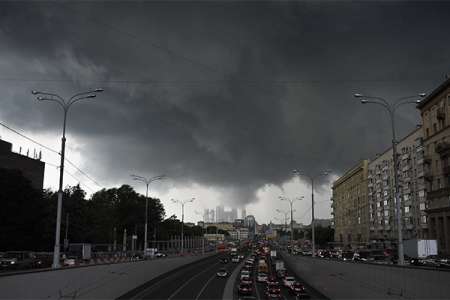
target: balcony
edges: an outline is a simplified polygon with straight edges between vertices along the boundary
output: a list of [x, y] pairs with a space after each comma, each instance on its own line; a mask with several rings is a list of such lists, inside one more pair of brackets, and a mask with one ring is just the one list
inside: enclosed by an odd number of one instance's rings
[[441, 120], [445, 120], [446, 115], [445, 112], [444, 108], [438, 108], [437, 111], [437, 119]]
[[445, 142], [441, 142], [436, 145], [435, 152], [439, 154], [441, 156], [445, 156], [449, 154], [450, 150], [450, 143]]
[[406, 224], [405, 228], [406, 226], [406, 229], [410, 230], [414, 229], [414, 225], [410, 223]]

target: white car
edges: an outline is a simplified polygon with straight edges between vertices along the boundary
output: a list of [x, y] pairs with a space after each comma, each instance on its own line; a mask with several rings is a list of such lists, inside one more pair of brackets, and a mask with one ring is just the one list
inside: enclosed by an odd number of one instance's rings
[[295, 278], [291, 276], [286, 276], [283, 280], [284, 287], [285, 286], [289, 288], [294, 284], [295, 280]]
[[240, 276], [241, 280], [244, 278], [248, 278], [246, 279], [250, 278], [250, 272], [247, 270], [242, 270]]
[[217, 272], [217, 276], [220, 277], [227, 277], [228, 275], [228, 271], [226, 269], [222, 268]]
[[268, 277], [267, 278], [267, 274], [263, 273], [258, 273], [257, 277], [257, 281], [260, 282], [266, 282]]
[[230, 260], [234, 263], [239, 263], [239, 258], [237, 255], [236, 257], [234, 257]]

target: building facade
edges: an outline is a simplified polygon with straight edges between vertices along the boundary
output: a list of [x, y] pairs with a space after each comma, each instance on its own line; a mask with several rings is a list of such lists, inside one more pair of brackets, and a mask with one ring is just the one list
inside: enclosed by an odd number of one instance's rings
[[[423, 169], [424, 161], [424, 152], [422, 128], [418, 128], [397, 143], [398, 163], [399, 197], [401, 206], [403, 239], [408, 239], [427, 238], [428, 234], [428, 227], [426, 213], [426, 199], [425, 182]], [[368, 180], [369, 230], [369, 237], [370, 241], [397, 244], [397, 238], [398, 234], [397, 227], [394, 176], [393, 153], [392, 147], [378, 156], [369, 163]]]
[[40, 155], [33, 158], [19, 154], [19, 153], [12, 152], [12, 144], [6, 141], [0, 140], [0, 168], [16, 170], [20, 171], [24, 177], [30, 180], [31, 184], [35, 189], [42, 190], [43, 188], [45, 165], [45, 163], [40, 160]]
[[363, 160], [333, 183], [332, 192], [332, 209], [333, 221], [335, 232], [335, 241], [347, 246], [354, 246], [362, 244], [366, 244], [369, 240], [369, 211], [367, 193], [368, 160]]
[[429, 238], [438, 240], [438, 250], [441, 254], [450, 255], [450, 77], [427, 96], [417, 107], [420, 110], [423, 124], [424, 146], [425, 153], [424, 160], [424, 177], [426, 181], [427, 201], [427, 206], [426, 211], [428, 215]]

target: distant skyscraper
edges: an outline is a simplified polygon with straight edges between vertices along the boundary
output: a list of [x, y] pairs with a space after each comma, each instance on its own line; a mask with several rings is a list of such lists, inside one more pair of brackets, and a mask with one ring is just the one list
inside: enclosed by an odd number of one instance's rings
[[210, 220], [209, 209], [205, 209], [204, 212], [203, 217], [203, 221], [206, 223], [212, 222]]
[[230, 220], [231, 218], [230, 222], [234, 222], [234, 220], [238, 219], [238, 215], [237, 208], [232, 208], [230, 215]]
[[218, 223], [226, 221], [225, 211], [223, 205], [222, 207], [221, 205], [216, 207], [216, 222], [218, 222]]
[[242, 208], [241, 213], [241, 218], [244, 219], [246, 218], [246, 209], [244, 208]]

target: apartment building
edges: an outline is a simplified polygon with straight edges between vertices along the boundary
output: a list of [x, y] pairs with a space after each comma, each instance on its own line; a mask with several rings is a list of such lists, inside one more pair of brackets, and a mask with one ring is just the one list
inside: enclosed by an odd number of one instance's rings
[[355, 166], [333, 183], [332, 200], [332, 209], [333, 221], [335, 232], [335, 241], [347, 246], [355, 246], [368, 243], [369, 239], [369, 211], [367, 193], [367, 181], [369, 160], [363, 160]]
[[426, 211], [428, 214], [429, 238], [438, 240], [438, 250], [441, 254], [450, 255], [450, 152], [450, 77], [429, 94], [417, 107], [421, 113], [423, 128], [425, 157], [424, 158], [424, 177], [426, 181], [427, 200], [428, 206]]
[[[423, 238], [427, 237], [426, 197], [423, 167], [424, 161], [424, 152], [422, 128], [418, 128], [397, 143], [398, 165], [399, 193], [399, 197], [401, 205], [402, 219], [402, 231], [404, 239]], [[396, 204], [394, 198], [395, 193], [394, 176], [393, 152], [391, 147], [371, 161], [368, 166], [368, 182], [369, 228], [369, 239], [373, 242], [390, 242], [397, 244], [398, 230], [397, 232]]]

